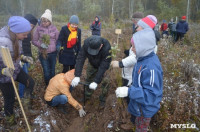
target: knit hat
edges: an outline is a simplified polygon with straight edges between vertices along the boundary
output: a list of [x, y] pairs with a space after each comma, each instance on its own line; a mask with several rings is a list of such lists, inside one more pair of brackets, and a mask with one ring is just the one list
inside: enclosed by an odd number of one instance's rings
[[99, 53], [100, 47], [102, 43], [102, 40], [100, 36], [94, 35], [89, 38], [87, 39], [89, 39], [89, 43], [88, 52], [90, 55], [97, 55]]
[[149, 28], [149, 27], [153, 29], [155, 26], [157, 22], [157, 18], [156, 17], [152, 15], [149, 15], [144, 18], [140, 20], [139, 20], [137, 24], [143, 28]]
[[23, 17], [19, 16], [13, 16], [11, 17], [10, 17], [8, 21], [8, 25], [10, 29], [13, 33], [23, 33], [28, 32], [32, 29], [31, 28], [30, 22]]
[[186, 16], [182, 16], [182, 20], [186, 20]]
[[78, 16], [74, 15], [73, 14], [70, 18], [69, 23], [74, 24], [79, 24], [79, 20]]
[[35, 17], [31, 14], [27, 14], [23, 17], [26, 18], [31, 24], [36, 25], [38, 21], [36, 18], [37, 17]]
[[141, 12], [135, 12], [134, 14], [133, 12], [132, 18], [141, 18], [141, 20], [144, 16], [145, 15]]
[[52, 24], [52, 15], [50, 10], [48, 9], [46, 9], [45, 12], [41, 17], [41, 18], [45, 18], [48, 19]]

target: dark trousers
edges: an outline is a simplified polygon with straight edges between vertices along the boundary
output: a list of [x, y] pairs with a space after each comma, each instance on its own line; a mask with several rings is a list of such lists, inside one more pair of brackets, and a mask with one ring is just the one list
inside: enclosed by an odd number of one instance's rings
[[69, 71], [70, 70], [74, 69], [75, 65], [64, 65], [63, 63], [63, 69], [62, 73], [65, 73]]
[[[12, 84], [13, 83], [0, 83], [0, 88], [2, 92], [4, 99], [4, 109], [6, 116], [9, 116], [13, 114], [13, 110], [15, 99], [15, 93], [14, 88]], [[33, 79], [21, 69], [15, 81], [19, 82], [25, 85], [25, 95], [26, 93], [32, 95], [32, 93], [34, 85], [35, 84]]]
[[[99, 70], [95, 68], [90, 64], [88, 62], [87, 70], [86, 75], [87, 73], [86, 81], [88, 84], [92, 83], [98, 71]], [[99, 97], [99, 99], [101, 102], [105, 102], [106, 100], [107, 92], [108, 94], [109, 84], [108, 79], [104, 78], [103, 79], [101, 85], [101, 91], [102, 89], [101, 94]], [[87, 87], [85, 92], [86, 98], [86, 99], [90, 99], [90, 98], [92, 95], [94, 91], [95, 90], [92, 90], [88, 87]]]
[[42, 55], [43, 54], [40, 54], [39, 59], [41, 63], [43, 69], [44, 77], [44, 79], [47, 86], [51, 78], [55, 76], [55, 72], [56, 60], [57, 52], [51, 52], [53, 53], [48, 53], [47, 57], [45, 60]]
[[176, 43], [179, 39], [182, 40], [184, 36], [184, 33], [177, 32]]

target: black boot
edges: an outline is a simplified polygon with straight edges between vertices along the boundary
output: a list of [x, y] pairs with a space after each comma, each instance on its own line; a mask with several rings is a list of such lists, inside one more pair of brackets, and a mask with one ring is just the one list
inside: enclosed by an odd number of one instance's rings
[[60, 105], [56, 106], [59, 111], [64, 114], [67, 114], [66, 108], [65, 104], [58, 104]]

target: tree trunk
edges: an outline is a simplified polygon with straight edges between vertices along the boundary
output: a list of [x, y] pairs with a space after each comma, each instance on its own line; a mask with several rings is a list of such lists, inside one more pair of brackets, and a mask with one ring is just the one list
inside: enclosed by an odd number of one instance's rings
[[112, 15], [114, 15], [114, 8], [115, 0], [113, 0], [112, 7]]
[[129, 0], [129, 17], [132, 17], [134, 4], [134, 0]]
[[24, 1], [23, 0], [19, 0], [20, 7], [21, 11], [21, 15], [24, 16]]
[[189, 10], [190, 3], [190, 0], [188, 0], [187, 7], [187, 23], [189, 19], [189, 12], [190, 8]]

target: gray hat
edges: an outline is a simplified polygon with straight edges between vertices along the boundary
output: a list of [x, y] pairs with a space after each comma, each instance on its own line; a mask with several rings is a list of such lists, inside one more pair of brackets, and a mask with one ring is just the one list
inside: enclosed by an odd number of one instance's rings
[[87, 39], [89, 39], [89, 43], [88, 52], [90, 55], [97, 55], [99, 53], [101, 44], [102, 44], [102, 40], [100, 36], [94, 35], [92, 35], [92, 36]]
[[145, 15], [141, 12], [137, 12], [133, 13], [133, 14], [132, 18], [141, 18], [141, 20], [144, 16]]
[[74, 15], [73, 14], [70, 18], [69, 23], [74, 24], [79, 24], [79, 20], [78, 16]]

